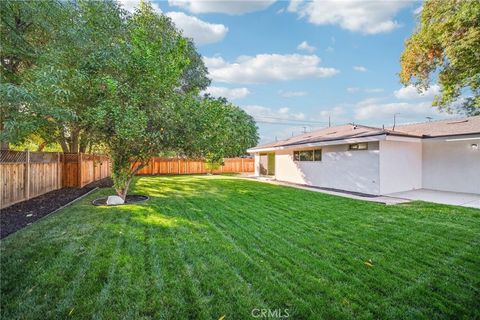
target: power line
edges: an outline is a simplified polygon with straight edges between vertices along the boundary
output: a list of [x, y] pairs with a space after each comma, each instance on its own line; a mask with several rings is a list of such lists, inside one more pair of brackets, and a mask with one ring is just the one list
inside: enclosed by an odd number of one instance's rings
[[301, 125], [306, 125], [311, 127], [322, 127], [325, 125], [313, 125], [310, 123], [301, 123], [283, 122], [278, 122], [264, 121], [260, 121], [256, 120], [256, 123], [268, 124], [275, 125], [286, 125], [300, 127], [304, 127]]
[[[329, 122], [319, 121], [312, 121], [308, 120], [292, 119], [281, 118], [262, 116], [258, 116], [255, 118], [256, 122], [258, 118], [259, 119], [258, 122], [263, 122], [261, 121], [267, 122], [269, 122], [263, 119], [263, 118], [290, 122], [297, 122], [303, 124], [309, 124], [307, 123], [316, 124], [320, 124], [327, 125], [328, 123]], [[274, 122], [273, 120], [272, 123]]]

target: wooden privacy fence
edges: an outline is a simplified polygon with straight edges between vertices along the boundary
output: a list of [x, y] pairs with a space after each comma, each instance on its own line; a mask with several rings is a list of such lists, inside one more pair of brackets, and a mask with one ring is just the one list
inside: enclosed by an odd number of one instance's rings
[[0, 185], [1, 189], [0, 196], [0, 208], [4, 208], [18, 202], [20, 202], [63, 187], [82, 187], [87, 184], [106, 177], [110, 176], [110, 162], [107, 156], [99, 155], [75, 154], [67, 154], [48, 152], [22, 152], [16, 151], [0, 150]]
[[110, 176], [111, 170], [110, 159], [104, 155], [94, 155], [79, 153], [80, 154], [72, 153], [64, 153], [63, 158], [64, 170], [62, 179], [64, 187], [82, 187], [90, 183], [104, 178]]
[[[189, 174], [201, 174], [210, 172], [206, 169], [204, 160], [198, 159], [199, 160], [176, 158], [163, 158], [155, 157], [150, 160], [147, 166], [141, 169], [138, 174], [148, 175]], [[254, 159], [248, 158], [228, 158], [224, 160], [224, 165], [217, 170], [214, 170], [213, 173], [245, 173], [254, 172]]]
[[[63, 153], [18, 151], [0, 150], [0, 209], [63, 187], [82, 187], [90, 183], [111, 176], [111, 164], [109, 158], [103, 155], [75, 154]], [[149, 164], [137, 173], [146, 175], [179, 174], [201, 174], [209, 172], [206, 168], [204, 160], [198, 160], [175, 158], [159, 158], [155, 157], [150, 160]], [[250, 158], [229, 158], [224, 160], [224, 165], [212, 173], [241, 173], [254, 172], [254, 160]]]

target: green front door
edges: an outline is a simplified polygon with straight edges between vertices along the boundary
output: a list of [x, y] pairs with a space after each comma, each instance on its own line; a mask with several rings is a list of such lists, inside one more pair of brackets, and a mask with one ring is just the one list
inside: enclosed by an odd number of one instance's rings
[[275, 175], [275, 153], [269, 153], [268, 156], [268, 170], [267, 174], [270, 175]]

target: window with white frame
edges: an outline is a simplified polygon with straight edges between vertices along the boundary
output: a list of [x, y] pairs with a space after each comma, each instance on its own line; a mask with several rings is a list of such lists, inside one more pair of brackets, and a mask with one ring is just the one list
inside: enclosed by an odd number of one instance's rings
[[366, 143], [362, 143], [350, 144], [349, 146], [349, 150], [367, 150], [368, 148], [368, 143], [364, 142]]
[[322, 159], [322, 150], [320, 149], [316, 149], [314, 150], [308, 150], [294, 151], [293, 154], [294, 161], [321, 161]]

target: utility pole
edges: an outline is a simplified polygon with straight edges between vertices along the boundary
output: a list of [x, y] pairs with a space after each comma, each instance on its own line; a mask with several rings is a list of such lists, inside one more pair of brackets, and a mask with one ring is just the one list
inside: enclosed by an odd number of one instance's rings
[[395, 113], [394, 116], [393, 122], [393, 126], [392, 131], [396, 130], [395, 129], [396, 123], [396, 116], [401, 114], [399, 113]]
[[328, 126], [330, 129], [331, 125], [331, 118], [329, 114], [328, 121]]

